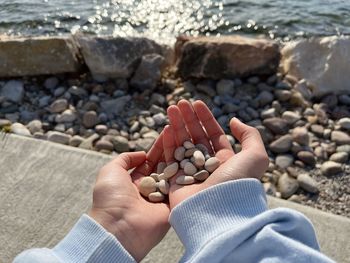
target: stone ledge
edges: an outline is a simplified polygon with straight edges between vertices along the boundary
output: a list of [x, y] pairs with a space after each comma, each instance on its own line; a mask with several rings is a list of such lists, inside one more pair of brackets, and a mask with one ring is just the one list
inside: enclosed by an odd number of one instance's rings
[[[0, 244], [5, 244], [0, 249], [0, 262], [9, 262], [20, 252], [27, 248], [48, 246], [52, 247], [67, 233], [82, 213], [87, 211], [91, 202], [91, 196], [93, 184], [98, 170], [113, 157], [98, 153], [14, 135], [7, 135], [0, 140], [0, 176], [0, 223], [2, 227], [0, 231]], [[323, 252], [327, 255], [340, 262], [350, 262], [350, 251], [345, 244], [349, 244], [350, 220], [344, 217], [328, 214], [312, 208], [273, 198], [269, 198], [270, 207], [288, 207], [298, 210], [308, 216], [314, 224]], [[172, 229], [163, 240], [142, 262], [178, 262], [184, 250]]]

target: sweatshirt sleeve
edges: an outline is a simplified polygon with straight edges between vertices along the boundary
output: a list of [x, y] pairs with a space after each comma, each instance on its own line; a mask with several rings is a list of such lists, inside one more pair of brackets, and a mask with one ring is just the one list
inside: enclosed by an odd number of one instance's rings
[[63, 240], [58, 243], [53, 249], [43, 248], [30, 249], [23, 252], [16, 257], [13, 262], [18, 263], [83, 263], [92, 262], [97, 263], [101, 262], [105, 263], [114, 262], [136, 262], [132, 257], [112, 234], [108, 232], [100, 225], [87, 215], [84, 214], [75, 225]]
[[319, 247], [312, 224], [303, 214], [290, 209], [280, 208], [268, 210], [265, 194], [260, 182], [255, 179], [241, 179], [220, 184], [209, 188], [182, 202], [171, 211], [170, 222], [184, 245], [186, 250], [180, 262], [309, 262], [334, 262], [319, 251]]

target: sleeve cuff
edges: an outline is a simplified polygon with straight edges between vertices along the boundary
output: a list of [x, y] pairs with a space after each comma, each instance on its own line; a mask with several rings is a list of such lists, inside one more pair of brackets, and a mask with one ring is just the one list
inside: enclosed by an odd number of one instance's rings
[[106, 263], [111, 262], [136, 262], [132, 257], [112, 234], [108, 232], [100, 225], [87, 215], [85, 213], [75, 225], [63, 240], [53, 248], [54, 253], [59, 257], [62, 262], [70, 262], [74, 263], [85, 262], [102, 262]]
[[192, 197], [182, 202], [173, 209], [170, 215], [170, 222], [182, 242], [186, 248], [186, 250], [195, 251], [217, 236], [240, 226], [250, 219], [268, 209], [265, 193], [261, 184], [257, 179], [241, 179], [216, 185], [200, 192]]

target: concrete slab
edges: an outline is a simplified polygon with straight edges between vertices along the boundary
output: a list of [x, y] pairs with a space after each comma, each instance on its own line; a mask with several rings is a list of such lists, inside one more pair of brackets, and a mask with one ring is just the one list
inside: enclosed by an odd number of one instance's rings
[[[98, 170], [112, 158], [106, 155], [51, 143], [13, 135], [9, 135], [5, 138], [0, 134], [0, 258], [0, 262], [11, 262], [15, 255], [28, 248], [35, 247], [52, 247], [69, 231], [81, 214], [87, 211], [91, 203], [92, 189]], [[329, 214], [307, 207], [281, 200], [272, 198], [269, 202], [271, 207], [277, 207], [281, 206], [288, 207], [301, 211], [309, 217], [314, 224], [324, 253], [339, 262], [350, 262], [350, 255], [349, 246], [350, 220], [346, 218]], [[178, 262], [184, 250], [174, 231], [170, 230], [165, 238], [142, 262]]]

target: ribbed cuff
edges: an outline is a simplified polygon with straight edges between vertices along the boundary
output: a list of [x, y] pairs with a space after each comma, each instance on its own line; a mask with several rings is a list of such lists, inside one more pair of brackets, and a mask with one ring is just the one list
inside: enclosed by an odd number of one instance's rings
[[186, 249], [186, 253], [193, 253], [217, 236], [235, 228], [257, 215], [267, 210], [267, 203], [265, 194], [261, 183], [255, 179], [241, 179], [216, 185], [205, 190], [186, 200], [175, 207], [170, 214], [170, 222]]
[[100, 225], [87, 215], [84, 214], [75, 225], [63, 240], [53, 248], [53, 252], [60, 258], [62, 262], [72, 263], [89, 262], [94, 262], [98, 263], [101, 262], [105, 263], [114, 262], [136, 262], [132, 257], [112, 234], [108, 232]]

